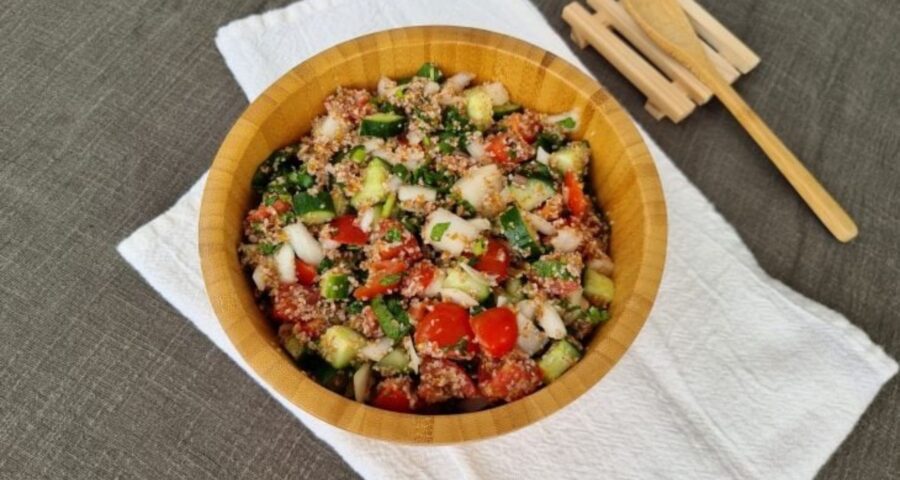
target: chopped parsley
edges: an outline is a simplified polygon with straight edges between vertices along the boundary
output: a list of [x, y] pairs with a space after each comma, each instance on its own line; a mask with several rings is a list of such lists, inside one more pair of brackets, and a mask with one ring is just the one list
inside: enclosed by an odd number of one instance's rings
[[402, 273], [393, 273], [395, 274], [390, 274], [383, 277], [379, 280], [379, 284], [386, 287], [393, 286], [399, 283], [402, 277]]
[[388, 242], [392, 243], [401, 241], [402, 234], [399, 228], [395, 227], [387, 231], [384, 236], [384, 239]]
[[434, 225], [431, 230], [430, 237], [432, 241], [439, 242], [443, 237], [446, 232], [450, 226], [450, 222], [442, 222]]
[[261, 254], [269, 256], [275, 253], [281, 244], [276, 242], [275, 244], [271, 243], [262, 242], [257, 245]]
[[566, 129], [574, 129], [576, 125], [576, 123], [574, 119], [570, 117], [568, 117], [564, 119], [557, 122], [558, 125]]
[[552, 260], [538, 260], [532, 264], [532, 268], [537, 276], [548, 278], [569, 279], [573, 279], [573, 277], [563, 262]]

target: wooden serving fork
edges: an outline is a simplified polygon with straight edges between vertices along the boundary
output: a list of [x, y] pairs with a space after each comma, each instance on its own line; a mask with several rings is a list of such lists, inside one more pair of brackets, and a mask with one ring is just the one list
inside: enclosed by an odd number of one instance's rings
[[623, 0], [626, 8], [636, 22], [658, 46], [683, 65], [708, 86], [757, 143], [830, 232], [841, 242], [847, 242], [858, 236], [857, 226], [846, 212], [765, 123], [718, 72], [707, 56], [686, 15], [676, 0]]

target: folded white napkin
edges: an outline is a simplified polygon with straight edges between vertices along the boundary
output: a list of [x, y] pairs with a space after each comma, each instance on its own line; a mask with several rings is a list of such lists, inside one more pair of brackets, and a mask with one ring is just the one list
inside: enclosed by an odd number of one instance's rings
[[[564, 410], [532, 426], [495, 439], [451, 447], [409, 447], [370, 440], [340, 431], [298, 410], [265, 385], [268, 391], [366, 478], [408, 478], [811, 478], [852, 428], [882, 385], [897, 372], [897, 364], [841, 315], [799, 295], [765, 274], [730, 226], [650, 139], [646, 138], [661, 175], [668, 204], [670, 232], [666, 270], [656, 305], [640, 336], [620, 363], [596, 386]], [[368, 32], [408, 25], [448, 24], [478, 27], [506, 33], [543, 47], [579, 66], [577, 59], [532, 6], [523, 0], [307, 0], [276, 11], [234, 22], [220, 30], [215, 41], [238, 82], [251, 100], [289, 68], [328, 46]], [[248, 370], [219, 325], [203, 290], [196, 244], [198, 212], [205, 176], [170, 209], [123, 241], [118, 250], [150, 284], [244, 369]]]

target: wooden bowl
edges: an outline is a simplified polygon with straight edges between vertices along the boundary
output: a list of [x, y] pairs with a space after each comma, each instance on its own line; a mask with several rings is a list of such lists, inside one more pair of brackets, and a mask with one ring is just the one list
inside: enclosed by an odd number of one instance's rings
[[[407, 443], [443, 444], [480, 439], [508, 432], [540, 420], [567, 405], [599, 381], [623, 355], [640, 330], [653, 304], [664, 265], [667, 226], [664, 199], [654, 163], [630, 118], [609, 93], [595, 81], [555, 55], [511, 37], [475, 29], [448, 27], [414, 27], [375, 33], [337, 45], [300, 64], [278, 80], [245, 110], [225, 139], [210, 169], [200, 213], [199, 244], [205, 285], [213, 307], [226, 333], [249, 366], [282, 396], [310, 414], [334, 426], [368, 437]], [[340, 85], [373, 88], [382, 74], [395, 78], [411, 75], [425, 61], [435, 61], [445, 72], [473, 71], [479, 80], [501, 80], [515, 101], [542, 112], [561, 112], [576, 106], [582, 109], [582, 121], [576, 136], [588, 140], [592, 151], [591, 177], [599, 202], [612, 221], [611, 254], [615, 262], [616, 293], [611, 308], [611, 319], [594, 335], [582, 360], [551, 385], [515, 402], [484, 411], [449, 415], [402, 414], [374, 408], [342, 397], [322, 387], [300, 370], [280, 347], [275, 333], [255, 304], [249, 281], [239, 263], [237, 249], [241, 239], [242, 221], [254, 198], [249, 182], [256, 168], [272, 151], [298, 140], [309, 131], [314, 118], [324, 112], [323, 100]]]

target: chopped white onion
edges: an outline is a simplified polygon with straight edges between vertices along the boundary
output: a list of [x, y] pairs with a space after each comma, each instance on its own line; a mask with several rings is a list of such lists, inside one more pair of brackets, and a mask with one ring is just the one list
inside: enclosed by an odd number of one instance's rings
[[516, 304], [516, 309], [519, 314], [524, 315], [528, 319], [533, 319], [535, 314], [537, 310], [537, 304], [532, 300], [522, 300]]
[[546, 334], [536, 327], [533, 321], [520, 312], [516, 316], [518, 330], [517, 343], [518, 348], [530, 356], [538, 352], [548, 341]]
[[325, 250], [335, 250], [340, 247], [340, 243], [330, 238], [323, 238], [325, 239], [320, 239], [320, 243], [321, 247]]
[[558, 229], [556, 236], [551, 240], [551, 244], [556, 251], [564, 253], [573, 252], [577, 250], [582, 241], [582, 235], [579, 230], [569, 227]]
[[504, 85], [498, 82], [491, 82], [483, 84], [481, 86], [491, 99], [493, 105], [498, 106], [503, 105], [509, 102], [509, 95]]
[[274, 258], [280, 282], [290, 284], [297, 283], [296, 266], [294, 256], [294, 252], [289, 244], [283, 244], [275, 253]]
[[389, 192], [397, 192], [403, 184], [401, 179], [397, 176], [391, 175], [386, 183], [386, 187]]
[[503, 295], [498, 295], [496, 301], [496, 303], [497, 307], [501, 307], [509, 304], [509, 298]]
[[537, 321], [547, 336], [553, 339], [560, 339], [566, 337], [566, 328], [559, 313], [551, 303], [547, 302], [543, 302], [540, 306], [540, 312]]
[[505, 178], [495, 163], [484, 166], [472, 169], [462, 178], [454, 184], [453, 190], [458, 193], [460, 197], [472, 205], [476, 210], [480, 210], [483, 206], [485, 200], [491, 192], [496, 192], [500, 191], [504, 188]]
[[379, 148], [372, 151], [371, 154], [376, 157], [378, 157], [393, 165], [400, 163], [400, 160], [398, 156], [395, 152], [383, 148]]
[[467, 72], [461, 72], [452, 76], [447, 79], [442, 90], [451, 93], [458, 93], [465, 89], [471, 82], [475, 78], [474, 74]]
[[433, 81], [429, 81], [425, 86], [423, 92], [427, 96], [431, 96], [439, 92], [441, 88], [439, 83]]
[[483, 143], [480, 137], [474, 136], [466, 145], [466, 149], [469, 154], [473, 159], [477, 160], [481, 160], [485, 155], [485, 151]]
[[459, 265], [471, 278], [476, 280], [481, 283], [489, 285], [496, 283], [492, 279], [483, 273], [475, 269], [465, 262], [461, 262]]
[[317, 137], [332, 140], [338, 138], [342, 133], [344, 126], [344, 124], [342, 120], [331, 115], [328, 115], [320, 122], [316, 126], [314, 130], [314, 135]]
[[[480, 231], [464, 219], [445, 209], [441, 208], [436, 210], [429, 215], [422, 230], [425, 242], [433, 246], [437, 249], [449, 253], [455, 257], [461, 254], [469, 242], [474, 241], [479, 235]], [[435, 226], [444, 223], [449, 224], [438, 241], [432, 238], [432, 230]]]
[[524, 212], [527, 220], [537, 231], [545, 235], [552, 235], [556, 233], [556, 229], [550, 222], [543, 218], [538, 215], [528, 212]]
[[540, 164], [548, 165], [550, 154], [545, 150], [541, 147], [538, 147], [536, 155], [536, 159]]
[[403, 201], [413, 201], [421, 198], [426, 201], [436, 201], [437, 191], [433, 189], [425, 187], [413, 185], [401, 185], [398, 190], [398, 200]]
[[372, 377], [371, 372], [372, 368], [370, 363], [366, 363], [357, 369], [353, 376], [353, 381], [354, 397], [356, 401], [364, 403], [368, 398], [369, 391], [372, 383]]
[[475, 298], [460, 290], [453, 288], [441, 288], [440, 293], [443, 301], [450, 301], [466, 308], [477, 306], [479, 303]]
[[491, 228], [491, 224], [489, 220], [479, 217], [467, 220], [471, 226], [479, 231], [487, 230]]
[[614, 264], [611, 258], [605, 254], [601, 253], [600, 257], [594, 259], [588, 264], [589, 268], [607, 276], [611, 276], [614, 271]]
[[359, 226], [361, 230], [367, 233], [372, 231], [372, 228], [376, 218], [376, 210], [372, 207], [366, 207], [361, 213], [359, 217]]
[[287, 237], [291, 247], [298, 258], [310, 265], [316, 266], [324, 259], [324, 252], [320, 244], [312, 235], [302, 223], [298, 222], [282, 228]]
[[410, 358], [409, 366], [413, 372], [418, 373], [421, 360], [416, 351], [411, 336], [407, 336], [403, 338], [402, 343], [406, 350]]
[[381, 148], [385, 143], [383, 139], [375, 137], [369, 137], [363, 142], [363, 146], [368, 154], [369, 153], [373, 152]]
[[383, 97], [387, 95], [388, 91], [396, 87], [396, 82], [386, 76], [382, 76], [379, 80], [377, 86], [377, 91], [378, 95]]
[[423, 293], [428, 297], [436, 297], [439, 295], [442, 288], [444, 278], [446, 275], [443, 270], [438, 269], [434, 275], [431, 281], [426, 287]]
[[360, 349], [360, 355], [364, 358], [375, 362], [379, 361], [390, 352], [393, 346], [393, 340], [387, 337], [383, 337], [375, 341], [368, 342], [365, 346]]
[[258, 291], [265, 291], [267, 287], [266, 280], [266, 269], [263, 264], [259, 264], [254, 270], [252, 274], [252, 279]]

